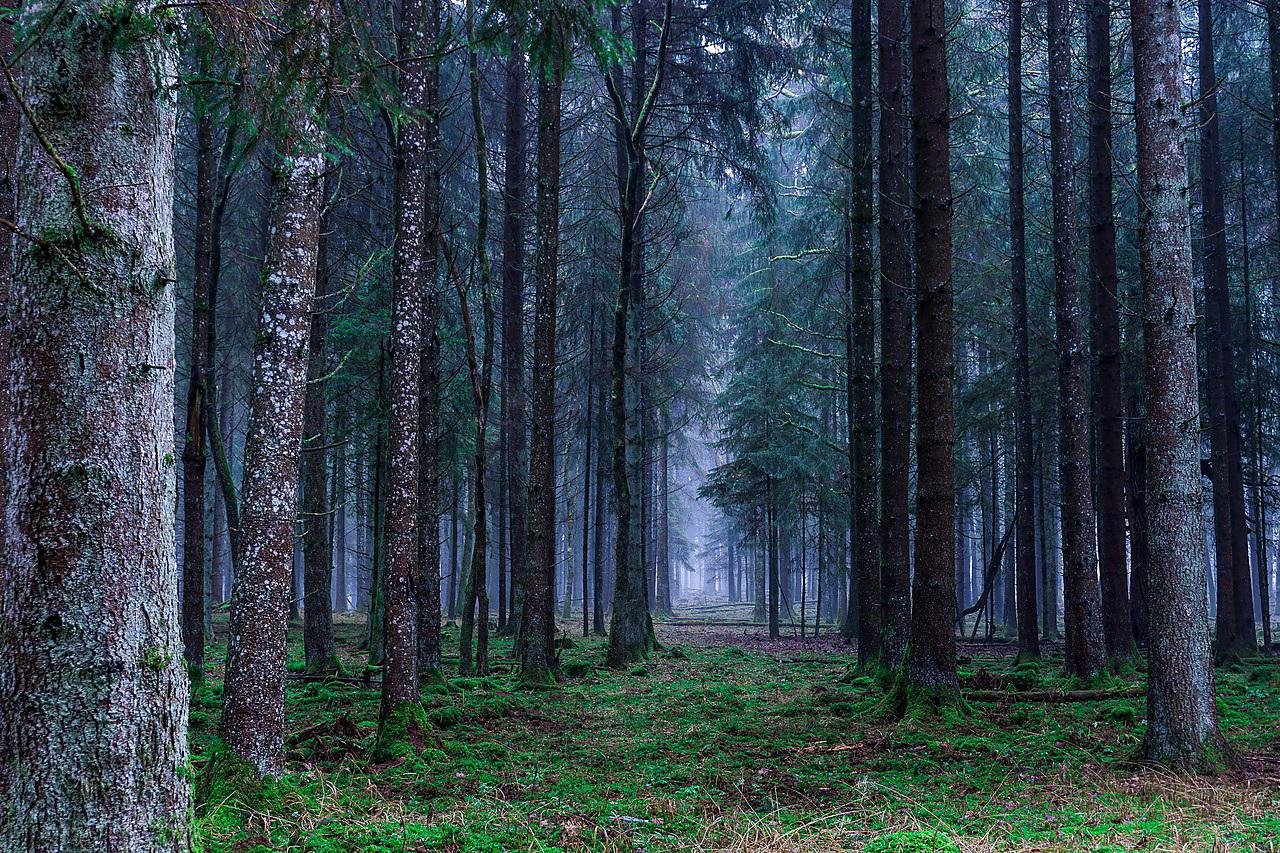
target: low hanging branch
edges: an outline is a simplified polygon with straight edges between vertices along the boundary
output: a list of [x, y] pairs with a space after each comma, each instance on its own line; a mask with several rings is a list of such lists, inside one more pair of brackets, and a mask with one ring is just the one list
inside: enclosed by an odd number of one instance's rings
[[[1011, 522], [994, 550], [991, 558], [984, 573], [984, 582], [982, 592], [976, 603], [957, 615], [957, 624], [961, 624], [966, 616], [979, 612], [985, 607], [991, 592], [993, 580], [1003, 560], [1003, 556], [1015, 525]], [[978, 622], [976, 620], [971, 638], [976, 637]]]

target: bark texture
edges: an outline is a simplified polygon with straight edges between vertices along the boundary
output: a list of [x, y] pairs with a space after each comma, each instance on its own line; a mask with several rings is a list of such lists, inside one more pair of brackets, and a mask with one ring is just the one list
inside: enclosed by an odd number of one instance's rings
[[233, 586], [221, 732], [231, 752], [262, 774], [278, 774], [283, 770], [285, 645], [290, 587], [311, 307], [314, 295], [324, 162], [322, 127], [297, 90], [289, 96], [272, 175], [267, 252], [254, 352], [249, 421], [244, 450], [244, 478], [240, 524], [242, 552]]
[[941, 0], [914, 0], [911, 5], [913, 132], [917, 231], [916, 238], [918, 359], [917, 368], [918, 485], [911, 629], [906, 674], [909, 689], [956, 691], [954, 535], [955, 517], [953, 384], [955, 367], [953, 312], [951, 217], [953, 204], [950, 171], [949, 117], [950, 93], [947, 77], [945, 3]]
[[60, 5], [30, 2], [17, 15], [18, 32], [39, 32], [16, 71], [0, 70], [7, 99], [19, 92], [24, 117], [17, 138], [14, 226], [29, 237], [13, 241], [15, 275], [1, 278], [0, 350], [6, 365], [0, 389], [0, 679], [0, 849], [38, 851], [176, 851], [189, 849], [189, 791], [185, 774], [188, 683], [183, 666], [175, 550], [174, 367], [174, 253], [172, 224], [177, 21], [152, 3], [131, 4], [128, 11], [156, 24], [155, 30], [129, 40], [115, 36], [112, 4], [81, 0]]
[[877, 512], [879, 492], [876, 448], [874, 261], [872, 249], [874, 160], [872, 142], [873, 93], [872, 83], [871, 0], [855, 0], [851, 5], [851, 74], [853, 97], [851, 132], [851, 179], [848, 317], [846, 323], [847, 397], [850, 428], [851, 514], [853, 537], [853, 572], [858, 588], [858, 659], [860, 666], [870, 666], [881, 658], [882, 601], [880, 539]]
[[1126, 659], [1135, 653], [1128, 587], [1124, 446], [1124, 426], [1120, 332], [1119, 281], [1116, 256], [1116, 231], [1113, 202], [1110, 0], [1089, 0], [1087, 13], [1088, 103], [1089, 266], [1093, 315], [1092, 334], [1095, 371], [1095, 421], [1099, 550], [1103, 630], [1107, 656], [1112, 659]]
[[878, 5], [880, 106], [879, 141], [879, 220], [881, 324], [881, 495], [880, 542], [883, 648], [886, 665], [895, 669], [901, 665], [906, 651], [910, 624], [910, 552], [909, 481], [911, 438], [911, 333], [912, 329], [911, 194], [908, 178], [908, 143], [906, 29], [903, 0], [891, 0]]
[[1184, 89], [1179, 7], [1161, 0], [1131, 0], [1135, 73], [1140, 262], [1143, 290], [1146, 433], [1146, 507], [1149, 524], [1148, 728], [1144, 748], [1149, 759], [1181, 769], [1210, 769], [1222, 758], [1224, 745], [1217, 726], [1210, 651], [1201, 508], [1195, 320], [1187, 204], [1188, 184], [1184, 133], [1187, 99]]
[[521, 676], [526, 683], [550, 681], [556, 663], [554, 653], [555, 513], [556, 502], [554, 441], [556, 336], [558, 288], [561, 119], [564, 67], [558, 63], [546, 71], [539, 85], [536, 202], [537, 251], [532, 384], [532, 430], [530, 450], [529, 525], [527, 536], [527, 580], [522, 617]]
[[1062, 540], [1067, 672], [1081, 678], [1091, 678], [1102, 670], [1105, 655], [1101, 622], [1089, 448], [1089, 403], [1086, 390], [1087, 363], [1083, 335], [1083, 315], [1075, 255], [1073, 187], [1073, 161], [1070, 124], [1071, 64], [1069, 30], [1070, 0], [1048, 0], [1050, 128], [1054, 282], [1059, 395], [1059, 465], [1062, 499]]

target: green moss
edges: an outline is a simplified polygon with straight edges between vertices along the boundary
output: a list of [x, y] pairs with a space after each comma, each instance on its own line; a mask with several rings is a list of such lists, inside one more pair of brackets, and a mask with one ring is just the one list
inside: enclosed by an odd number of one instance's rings
[[377, 736], [370, 754], [371, 759], [376, 762], [384, 762], [417, 756], [426, 747], [430, 729], [425, 710], [419, 702], [402, 702], [387, 711], [379, 722]]
[[953, 841], [941, 833], [933, 831], [909, 831], [888, 833], [878, 836], [863, 847], [864, 853], [960, 853], [960, 847]]
[[142, 666], [147, 669], [156, 672], [164, 671], [173, 661], [173, 656], [158, 646], [149, 646], [143, 651], [142, 662]]

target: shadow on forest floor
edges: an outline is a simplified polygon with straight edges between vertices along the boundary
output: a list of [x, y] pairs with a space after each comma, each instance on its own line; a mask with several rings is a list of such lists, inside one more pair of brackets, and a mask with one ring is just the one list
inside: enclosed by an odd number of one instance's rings
[[[963, 682], [990, 694], [961, 717], [877, 723], [873, 711], [882, 693], [873, 678], [849, 676], [849, 649], [834, 636], [770, 641], [753, 627], [689, 624], [687, 618], [657, 625], [663, 649], [647, 662], [622, 673], [602, 669], [604, 641], [577, 637], [561, 652], [564, 671], [576, 674], [555, 691], [516, 691], [505, 639], [495, 642], [492, 675], [457, 679], [423, 690], [433, 738], [419, 758], [383, 766], [367, 761], [378, 708], [377, 683], [290, 680], [288, 690], [289, 772], [252, 793], [213, 780], [197, 810], [197, 836], [205, 851], [419, 851], [612, 850], [773, 851], [1202, 850], [1277, 849], [1280, 821], [1280, 665], [1270, 660], [1239, 664], [1218, 672], [1219, 706], [1228, 735], [1245, 760], [1241, 772], [1210, 779], [1184, 779], [1128, 763], [1144, 732], [1144, 699], [1132, 696], [1085, 702], [1028, 701], [1018, 697], [1064, 690], [1058, 662], [1015, 666], [1003, 646], [964, 645]], [[218, 715], [223, 646], [211, 647], [209, 680], [193, 699], [191, 736], [197, 772], [203, 773]], [[339, 617], [339, 646], [351, 673], [363, 672], [362, 621]], [[290, 670], [301, 669], [300, 638], [291, 630]], [[1119, 693], [1141, 682], [1141, 671], [1108, 684]], [[445, 642], [456, 647], [458, 631], [450, 627]]]

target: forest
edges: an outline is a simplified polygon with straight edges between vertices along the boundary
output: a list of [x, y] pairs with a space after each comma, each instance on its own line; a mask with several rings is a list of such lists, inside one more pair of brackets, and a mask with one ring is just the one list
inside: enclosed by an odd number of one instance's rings
[[1280, 0], [0, 0], [0, 853], [355, 851], [1264, 851], [1280, 849], [1280, 657], [1273, 634], [1280, 583]]

